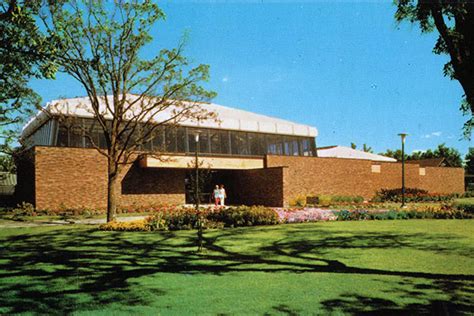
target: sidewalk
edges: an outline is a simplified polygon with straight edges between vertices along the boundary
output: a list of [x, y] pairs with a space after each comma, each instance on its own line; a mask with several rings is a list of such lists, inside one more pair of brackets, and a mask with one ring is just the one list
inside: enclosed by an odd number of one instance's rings
[[[20, 228], [48, 226], [71, 225], [71, 224], [92, 225], [104, 224], [106, 221], [105, 215], [104, 218], [85, 219], [75, 220], [71, 220], [67, 221], [63, 220], [39, 221], [33, 222], [27, 222], [8, 220], [0, 220], [0, 228]], [[128, 222], [143, 219], [147, 216], [130, 216], [128, 217], [117, 217], [117, 221], [122, 222]]]

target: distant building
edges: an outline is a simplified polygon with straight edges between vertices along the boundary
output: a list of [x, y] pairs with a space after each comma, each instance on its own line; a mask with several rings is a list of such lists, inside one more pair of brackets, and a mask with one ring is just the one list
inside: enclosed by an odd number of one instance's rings
[[[134, 163], [126, 166], [120, 176], [120, 203], [122, 207], [159, 204], [178, 204], [189, 202], [191, 196], [188, 185], [192, 170], [190, 166], [196, 149], [194, 135], [199, 132], [200, 156], [201, 163], [211, 170], [211, 177], [205, 191], [210, 192], [214, 184], [225, 184], [230, 203], [275, 206], [284, 206], [297, 196], [321, 194], [360, 195], [370, 199], [379, 189], [401, 187], [401, 164], [390, 158], [363, 152], [340, 146], [316, 149], [317, 128], [214, 104], [201, 104], [203, 108], [216, 113], [219, 120], [194, 121], [190, 120], [180, 121], [176, 127], [166, 126], [158, 130], [152, 141], [143, 145]], [[17, 190], [19, 199], [34, 203], [38, 209], [73, 208], [105, 208], [107, 193], [107, 159], [91, 146], [89, 139], [81, 131], [87, 130], [100, 147], [105, 147], [104, 140], [90, 110], [90, 104], [88, 98], [76, 98], [50, 102], [47, 106], [49, 115], [42, 111], [24, 127], [21, 142], [28, 149], [23, 158], [18, 160], [18, 183]], [[425, 167], [423, 173], [419, 164], [406, 164], [406, 187], [416, 187], [439, 193], [464, 192], [464, 177], [462, 168]], [[81, 129], [63, 124], [57, 119], [58, 115], [74, 118], [81, 124]], [[158, 121], [164, 120], [170, 113], [159, 113]]]
[[321, 147], [317, 148], [317, 153], [318, 157], [329, 157], [336, 158], [355, 159], [375, 161], [386, 162], [397, 162], [396, 159], [384, 156], [366, 152], [348, 147], [342, 146], [329, 146], [325, 147]]

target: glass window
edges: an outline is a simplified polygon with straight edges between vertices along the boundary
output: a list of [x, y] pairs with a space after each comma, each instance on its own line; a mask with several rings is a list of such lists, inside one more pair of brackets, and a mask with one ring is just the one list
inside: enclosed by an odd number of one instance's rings
[[178, 127], [177, 130], [177, 152], [181, 153], [185, 153], [186, 151], [186, 128], [184, 127]]
[[263, 134], [252, 133], [248, 133], [248, 140], [250, 148], [250, 155], [264, 155], [266, 151], [265, 149], [266, 149], [265, 135]]
[[279, 155], [283, 155], [283, 137], [278, 135], [267, 135], [267, 153], [270, 154]]
[[303, 157], [304, 156], [313, 156], [313, 149], [312, 140], [309, 138], [305, 138], [300, 140], [300, 144]]
[[68, 129], [66, 126], [62, 125], [60, 125], [58, 130], [57, 145], [57, 146], [62, 147], [67, 147], [69, 143], [68, 142]]
[[209, 132], [210, 144], [210, 149], [211, 153], [217, 154], [221, 154], [221, 138], [220, 140], [221, 133], [218, 131], [214, 130], [210, 130]]
[[168, 152], [176, 152], [176, 128], [172, 127], [166, 127], [165, 130], [165, 150]]
[[193, 129], [189, 128], [188, 131], [188, 140], [189, 152], [195, 152], [196, 148], [196, 144], [195, 137], [198, 132], [199, 135], [199, 152], [205, 153], [209, 153], [209, 139], [208, 130], [198, 129]]
[[295, 137], [291, 137], [287, 136], [283, 138], [285, 139], [284, 146], [284, 151], [285, 155], [296, 156], [300, 155], [299, 154], [299, 150], [298, 139]]
[[164, 151], [164, 138], [165, 140], [164, 132], [164, 128], [162, 127], [157, 127], [153, 132], [152, 140], [153, 150], [156, 151], [160, 152]]
[[107, 147], [106, 137], [105, 136], [103, 131], [101, 131], [98, 133], [99, 139], [99, 147], [102, 149], [106, 149]]
[[219, 131], [220, 137], [220, 153], [224, 154], [226, 155], [231, 153], [230, 148], [230, 132], [228, 131]]
[[69, 146], [72, 147], [82, 147], [84, 146], [83, 141], [83, 136], [82, 129], [79, 127], [74, 127], [69, 129]]
[[237, 155], [249, 155], [248, 146], [247, 133], [243, 132], [232, 132], [234, 131], [230, 132], [231, 138], [231, 146], [232, 154]]

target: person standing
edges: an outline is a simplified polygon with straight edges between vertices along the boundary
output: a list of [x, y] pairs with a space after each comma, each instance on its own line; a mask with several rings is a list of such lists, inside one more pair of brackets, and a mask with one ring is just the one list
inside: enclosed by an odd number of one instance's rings
[[219, 188], [219, 194], [220, 204], [221, 206], [225, 206], [225, 200], [227, 197], [225, 189], [223, 184], [221, 184]]
[[213, 191], [212, 197], [213, 197], [215, 205], [216, 206], [220, 205], [220, 189], [218, 185], [216, 185]]

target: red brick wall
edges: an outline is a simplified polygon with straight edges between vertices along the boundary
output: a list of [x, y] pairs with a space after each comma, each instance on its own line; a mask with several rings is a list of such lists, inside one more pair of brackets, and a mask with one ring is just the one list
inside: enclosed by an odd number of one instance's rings
[[425, 176], [420, 176], [420, 188], [424, 189], [430, 192], [437, 193], [442, 193], [447, 194], [464, 192], [464, 170], [461, 168], [433, 167], [425, 167]]
[[267, 156], [266, 161], [268, 167], [284, 166], [288, 166], [288, 176], [286, 179], [287, 190], [285, 195], [288, 201], [298, 196], [316, 194], [329, 194], [352, 195], [370, 196], [373, 192], [371, 183], [369, 178], [371, 171], [371, 161], [350, 160], [331, 158], [300, 157], [278, 156]]
[[[58, 209], [63, 207], [74, 208], [90, 208], [105, 209], [107, 204], [107, 166], [105, 157], [93, 149], [46, 147], [35, 147], [35, 172], [36, 208], [41, 209]], [[122, 193], [119, 199], [121, 206], [131, 206], [148, 205], [164, 203], [184, 203], [184, 171], [160, 169], [142, 169], [133, 164], [124, 167], [120, 176], [120, 188]]]
[[[366, 197], [372, 197], [375, 192], [381, 189], [387, 189], [400, 188], [402, 181], [402, 167], [401, 163], [373, 163], [380, 165], [380, 173], [373, 173], [369, 167], [366, 178], [358, 179], [358, 183], [364, 183], [366, 180], [370, 185], [370, 194]], [[405, 164], [405, 186], [408, 188], [420, 188], [419, 175], [419, 166], [415, 164]]]
[[235, 173], [233, 186], [239, 188], [231, 192], [235, 195], [235, 201], [237, 204], [252, 205], [277, 206], [285, 205], [284, 196], [285, 173], [288, 168], [277, 167], [275, 168], [249, 170], [240, 170]]
[[167, 204], [185, 204], [185, 169], [140, 168], [137, 163], [126, 167], [121, 174], [121, 193], [120, 204], [123, 206]]
[[59, 209], [63, 207], [72, 208], [81, 208], [81, 207], [102, 209], [107, 207], [107, 169], [106, 158], [93, 149], [68, 148], [50, 147], [35, 147], [36, 205], [37, 209]]
[[[370, 198], [381, 188], [399, 188], [401, 183], [401, 163], [380, 163], [381, 173], [373, 173], [371, 169], [373, 162], [369, 161], [349, 159], [306, 157], [266, 156], [266, 169], [229, 171], [227, 176], [229, 191], [232, 196], [229, 201], [233, 200], [243, 204], [258, 204], [270, 206], [282, 206], [298, 196], [320, 194], [359, 195]], [[93, 149], [42, 147], [35, 147], [29, 161], [20, 162], [18, 174], [18, 191], [22, 199], [35, 203], [38, 209], [57, 209], [63, 207], [77, 208], [82, 207], [102, 209], [106, 207], [107, 185], [107, 175], [106, 158]], [[142, 168], [133, 164], [125, 166], [120, 175], [120, 202], [122, 206], [144, 206], [161, 203], [180, 204], [185, 202], [185, 189], [184, 185], [185, 169], [164, 169]], [[426, 176], [420, 176], [418, 165], [406, 164], [406, 186], [422, 188], [435, 193], [461, 193], [464, 189], [464, 174], [461, 168], [426, 168]]]
[[[379, 163], [363, 160], [332, 158], [304, 157], [275, 156], [270, 155], [265, 158], [267, 167], [288, 166], [288, 175], [285, 179], [286, 183], [285, 192], [285, 201], [289, 201], [299, 196], [320, 194], [341, 195], [359, 195], [370, 200], [378, 190], [386, 188], [401, 188], [401, 163]], [[422, 188], [434, 193], [464, 193], [464, 176], [462, 168], [426, 168], [426, 176], [419, 176], [419, 166], [415, 164], [405, 164], [405, 183], [408, 188]], [[371, 167], [374, 163], [380, 165], [380, 173], [373, 173]]]

